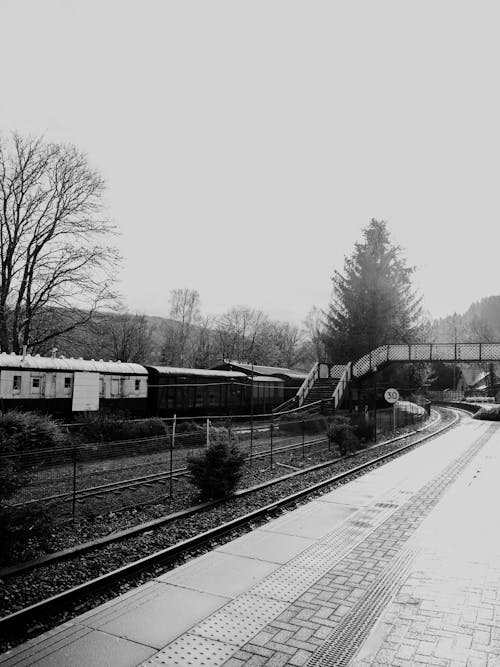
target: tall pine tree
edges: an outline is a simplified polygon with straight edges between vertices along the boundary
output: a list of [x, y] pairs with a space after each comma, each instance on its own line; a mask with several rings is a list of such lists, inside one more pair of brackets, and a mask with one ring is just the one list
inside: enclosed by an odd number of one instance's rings
[[421, 318], [421, 299], [412, 286], [411, 279], [414, 268], [407, 266], [400, 247], [393, 245], [385, 222], [373, 219], [363, 231], [363, 242], [356, 243], [353, 254], [345, 259], [343, 272], [335, 271], [332, 280], [333, 285], [332, 298], [326, 317], [325, 328], [325, 346], [331, 362], [340, 363], [355, 360], [378, 346], [389, 343], [412, 343], [418, 341]]

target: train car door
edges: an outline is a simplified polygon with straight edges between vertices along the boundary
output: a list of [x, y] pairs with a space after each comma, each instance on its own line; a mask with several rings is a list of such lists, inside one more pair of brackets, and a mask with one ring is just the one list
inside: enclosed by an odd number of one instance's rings
[[45, 376], [45, 386], [44, 397], [49, 399], [56, 398], [57, 394], [56, 388], [57, 386], [57, 374], [48, 372]]
[[74, 372], [72, 404], [72, 411], [97, 411], [99, 408], [99, 373], [85, 372]]

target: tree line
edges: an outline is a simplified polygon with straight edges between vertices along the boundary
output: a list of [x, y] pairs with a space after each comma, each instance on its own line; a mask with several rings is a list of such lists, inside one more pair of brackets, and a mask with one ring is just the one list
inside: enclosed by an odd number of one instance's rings
[[[74, 146], [50, 143], [14, 134], [0, 138], [0, 346], [3, 351], [21, 353], [24, 348], [45, 354], [56, 348], [59, 354], [206, 368], [225, 359], [307, 369], [316, 359], [340, 363], [355, 359], [385, 343], [414, 343], [429, 339], [438, 330], [422, 316], [421, 298], [411, 283], [415, 268], [408, 265], [402, 249], [393, 243], [386, 221], [371, 219], [342, 267], [332, 270], [332, 299], [326, 308], [312, 306], [302, 326], [273, 320], [263, 312], [246, 306], [232, 306], [219, 316], [202, 314], [199, 292], [184, 287], [170, 290], [169, 319], [130, 313], [119, 301], [113, 276], [120, 259], [110, 240], [116, 231], [105, 217], [102, 205], [104, 179], [88, 164], [86, 156]], [[494, 334], [480, 330], [484, 323], [479, 316], [470, 320], [477, 334]]]

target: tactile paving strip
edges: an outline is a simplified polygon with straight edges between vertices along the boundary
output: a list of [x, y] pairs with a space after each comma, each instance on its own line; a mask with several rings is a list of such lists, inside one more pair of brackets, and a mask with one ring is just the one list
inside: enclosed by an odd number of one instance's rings
[[196, 626], [195, 633], [204, 637], [238, 646], [244, 645], [268, 623], [288, 607], [288, 602], [264, 599], [255, 595], [244, 594], [229, 603], [221, 610], [215, 613]]
[[[405, 545], [390, 562], [367, 592], [331, 633], [324, 643], [314, 654], [307, 663], [307, 667], [336, 667], [348, 665], [365, 640], [376, 621], [382, 608], [386, 605], [404, 580], [416, 553], [415, 540], [415, 528], [437, 503], [444, 492], [496, 431], [494, 424], [488, 428], [462, 456], [447, 466], [439, 476], [426, 484], [420, 493], [416, 496], [404, 507], [388, 519], [388, 523], [394, 522], [399, 529], [400, 536], [411, 535], [411, 539], [407, 539]], [[406, 527], [401, 520], [406, 520]]]
[[188, 667], [215, 667], [220, 665], [234, 654], [237, 647], [201, 637], [196, 634], [192, 634], [188, 633], [183, 635], [151, 658], [143, 663], [143, 665], [162, 665]]

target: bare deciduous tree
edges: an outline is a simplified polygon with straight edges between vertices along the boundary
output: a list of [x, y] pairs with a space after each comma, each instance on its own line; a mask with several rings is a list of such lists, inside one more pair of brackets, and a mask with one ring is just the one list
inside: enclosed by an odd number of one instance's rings
[[277, 365], [292, 368], [300, 361], [300, 349], [302, 341], [302, 336], [299, 328], [295, 325], [288, 322], [272, 322], [273, 335], [273, 339], [277, 357], [274, 361]]
[[86, 157], [73, 146], [49, 143], [37, 138], [26, 138], [14, 133], [8, 139], [0, 138], [0, 249], [1, 271], [0, 300], [0, 346], [2, 350], [20, 353], [24, 345], [36, 350], [58, 335], [69, 331], [89, 320], [97, 308], [109, 303], [111, 297], [112, 275], [119, 258], [114, 248], [98, 243], [112, 231], [111, 225], [101, 217], [104, 183], [102, 177], [88, 165]]
[[151, 329], [144, 314], [134, 314], [125, 312], [115, 315], [111, 315], [107, 317], [104, 323], [105, 340], [110, 351], [109, 355], [110, 359], [119, 360], [126, 362], [144, 363], [148, 361], [148, 357], [152, 349]]
[[191, 341], [194, 327], [201, 321], [200, 306], [200, 299], [198, 291], [185, 288], [179, 288], [170, 291], [170, 316], [180, 324], [175, 330], [175, 333], [170, 330], [166, 332], [165, 349], [170, 351], [168, 355], [172, 359], [172, 363], [177, 363], [183, 366], [189, 362], [189, 348]]
[[304, 321], [304, 325], [310, 342], [311, 354], [311, 362], [318, 361], [326, 359], [326, 355], [324, 341], [324, 323], [323, 321], [324, 313], [314, 305], [308, 313]]
[[258, 351], [261, 336], [266, 329], [268, 319], [264, 313], [244, 306], [234, 306], [224, 313], [218, 318], [216, 326], [216, 334], [219, 356], [221, 360], [249, 361], [256, 360], [256, 356], [261, 356]]

